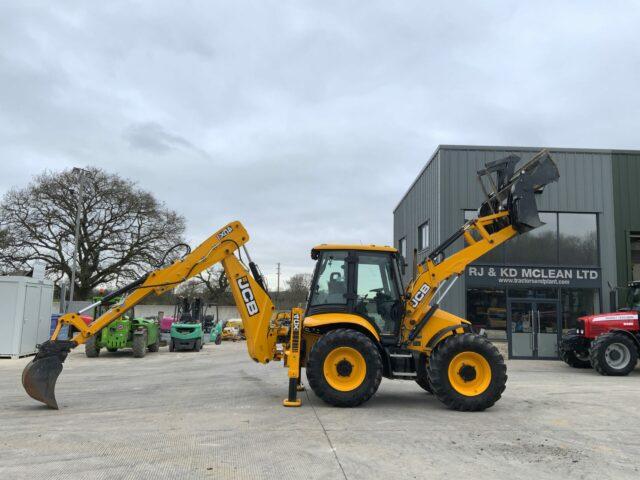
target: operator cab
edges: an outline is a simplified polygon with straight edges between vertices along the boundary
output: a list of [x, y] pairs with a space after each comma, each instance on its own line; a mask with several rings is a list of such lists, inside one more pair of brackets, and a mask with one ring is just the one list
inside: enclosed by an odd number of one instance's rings
[[396, 339], [403, 315], [402, 286], [400, 278], [400, 256], [395, 248], [372, 245], [368, 246], [356, 245], [322, 245], [313, 247], [311, 257], [317, 261], [310, 290], [307, 315], [326, 313], [346, 313], [358, 315], [369, 321], [379, 333], [382, 339]]
[[627, 295], [627, 308], [630, 310], [635, 310], [640, 311], [640, 281], [634, 281], [629, 283]]

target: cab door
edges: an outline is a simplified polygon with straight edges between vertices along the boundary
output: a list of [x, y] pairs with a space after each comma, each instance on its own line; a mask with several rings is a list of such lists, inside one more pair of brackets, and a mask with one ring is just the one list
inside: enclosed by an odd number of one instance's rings
[[381, 338], [397, 338], [402, 315], [402, 307], [399, 274], [395, 260], [392, 254], [381, 252], [359, 251], [356, 256], [355, 295], [354, 312], [370, 321], [380, 333]]

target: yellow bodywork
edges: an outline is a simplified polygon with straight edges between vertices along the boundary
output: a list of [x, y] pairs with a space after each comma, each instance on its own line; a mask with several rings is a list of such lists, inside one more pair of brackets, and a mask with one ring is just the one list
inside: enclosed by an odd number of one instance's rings
[[[409, 341], [409, 336], [412, 331], [432, 308], [434, 295], [436, 295], [438, 286], [454, 277], [462, 275], [466, 267], [486, 253], [500, 245], [516, 235], [517, 231], [511, 226], [507, 226], [492, 233], [488, 232], [487, 227], [494, 224], [510, 214], [505, 211], [469, 221], [464, 227], [464, 237], [468, 245], [437, 264], [429, 259], [422, 265], [418, 265], [418, 273], [416, 277], [407, 288], [407, 293], [410, 299], [407, 303], [405, 316], [402, 322], [401, 335], [405, 344], [409, 349], [429, 354], [431, 349], [444, 339], [456, 333], [463, 333], [465, 329], [461, 326], [470, 323], [464, 319], [438, 308], [421, 331], [415, 337], [413, 341]], [[431, 341], [441, 330], [456, 326], [460, 327], [442, 335], [435, 344]], [[430, 348], [426, 347], [431, 343]]]
[[[379, 344], [380, 336], [372, 324], [360, 315], [337, 312], [315, 314], [305, 318], [303, 310], [295, 309], [288, 313], [276, 315], [275, 308], [269, 296], [255, 277], [253, 271], [239, 259], [240, 251], [250, 237], [241, 222], [230, 223], [215, 233], [189, 254], [167, 267], [152, 272], [118, 305], [114, 306], [87, 326], [77, 312], [61, 316], [51, 339], [56, 339], [63, 324], [73, 325], [77, 332], [71, 341], [81, 344], [153, 292], [160, 295], [215, 264], [222, 264], [244, 327], [248, 353], [253, 360], [262, 363], [282, 359], [289, 370], [290, 387], [288, 398], [283, 403], [287, 406], [297, 406], [301, 403], [294, 393], [300, 386], [300, 367], [305, 365], [309, 352], [317, 340], [329, 330], [337, 328], [354, 328], [367, 333], [370, 338]], [[465, 238], [469, 245], [436, 265], [430, 260], [418, 267], [418, 275], [406, 290], [407, 299], [405, 314], [401, 322], [399, 344], [403, 342], [405, 348], [429, 354], [435, 344], [454, 332], [463, 333], [466, 320], [439, 309], [412, 341], [407, 340], [411, 331], [427, 313], [437, 286], [454, 275], [460, 275], [468, 264], [515, 235], [516, 231], [510, 226], [489, 235], [485, 227], [508, 214], [504, 212], [474, 220], [466, 225]], [[348, 390], [361, 381], [366, 372], [366, 364], [356, 351], [352, 352], [346, 347], [335, 354], [342, 359], [348, 358], [354, 369], [349, 379], [335, 373], [335, 358], [329, 357], [323, 366], [327, 380], [338, 390]], [[394, 247], [365, 245], [324, 244], [316, 246], [314, 250], [354, 250], [398, 253]], [[284, 339], [285, 344], [280, 348], [276, 344]], [[302, 356], [301, 347], [303, 343], [306, 355]], [[473, 388], [482, 388], [482, 383]]]
[[360, 316], [352, 314], [335, 312], [335, 313], [318, 314], [307, 317], [304, 320], [304, 325], [305, 329], [309, 329], [327, 327], [336, 327], [342, 324], [361, 327], [370, 333], [372, 337], [379, 341], [380, 338], [377, 332], [370, 322]]

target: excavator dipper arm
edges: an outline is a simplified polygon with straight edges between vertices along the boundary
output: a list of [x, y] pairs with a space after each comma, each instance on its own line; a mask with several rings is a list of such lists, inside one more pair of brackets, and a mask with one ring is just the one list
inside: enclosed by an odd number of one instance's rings
[[[263, 285], [256, 266], [251, 261], [248, 268], [234, 255], [242, 249], [246, 252], [245, 244], [249, 239], [248, 233], [239, 221], [230, 223], [215, 233], [190, 253], [168, 266], [151, 272], [119, 290], [118, 294], [129, 293], [120, 304], [115, 305], [87, 326], [79, 313], [68, 313], [60, 317], [51, 339], [38, 346], [37, 356], [24, 368], [22, 376], [23, 387], [30, 396], [56, 410], [58, 406], [55, 396], [55, 385], [69, 351], [86, 341], [153, 292], [160, 295], [218, 263], [222, 263], [230, 283], [233, 295], [244, 322], [249, 354], [254, 360], [265, 363], [272, 359], [275, 348], [276, 334], [272, 332], [270, 322], [274, 307]], [[58, 340], [63, 324], [71, 325], [77, 333], [69, 340]], [[104, 304], [113, 294], [102, 300]]]

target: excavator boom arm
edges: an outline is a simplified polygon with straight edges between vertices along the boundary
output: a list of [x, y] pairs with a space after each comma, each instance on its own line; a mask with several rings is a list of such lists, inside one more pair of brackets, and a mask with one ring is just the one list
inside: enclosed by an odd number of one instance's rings
[[[230, 223], [212, 235], [187, 255], [170, 265], [151, 272], [120, 290], [124, 293], [129, 292], [122, 302], [113, 306], [88, 325], [84, 322], [79, 313], [68, 313], [60, 317], [50, 340], [39, 346], [36, 356], [25, 368], [22, 375], [23, 385], [29, 395], [53, 408], [58, 408], [55, 396], [55, 384], [62, 369], [62, 364], [71, 349], [81, 344], [132, 308], [153, 292], [161, 295], [216, 264], [222, 263], [238, 308], [244, 322], [249, 354], [254, 360], [265, 363], [274, 357], [276, 335], [271, 326], [271, 319], [274, 307], [262, 284], [254, 264], [250, 263], [247, 269], [234, 253], [243, 249], [250, 236], [243, 225], [237, 221]], [[69, 340], [57, 340], [63, 324], [72, 325], [77, 333]]]

